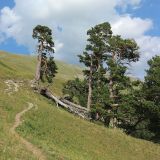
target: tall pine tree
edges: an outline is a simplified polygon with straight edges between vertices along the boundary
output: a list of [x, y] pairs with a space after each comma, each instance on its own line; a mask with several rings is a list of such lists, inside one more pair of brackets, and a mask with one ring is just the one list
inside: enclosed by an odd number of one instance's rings
[[103, 63], [106, 58], [105, 54], [108, 50], [109, 39], [112, 35], [111, 27], [109, 23], [105, 22], [107, 23], [104, 23], [97, 25], [89, 30], [88, 30], [87, 34], [88, 36], [88, 40], [87, 38], [88, 43], [86, 46], [85, 50], [83, 53], [83, 55], [79, 55], [80, 61], [82, 63], [87, 67], [89, 68], [83, 71], [88, 81], [88, 95], [87, 108], [90, 110], [92, 104], [92, 100], [93, 82], [94, 84], [96, 80], [98, 84], [100, 81], [100, 77], [104, 75], [105, 72], [104, 71]]
[[37, 25], [33, 30], [33, 34], [32, 36], [33, 38], [38, 40], [38, 43], [37, 48], [38, 46], [37, 52], [38, 56], [37, 57], [38, 61], [36, 69], [35, 78], [35, 82], [38, 83], [39, 83], [40, 78], [43, 81], [47, 80], [47, 82], [51, 83], [53, 78], [54, 77], [57, 70], [56, 63], [55, 65], [54, 58], [54, 44], [52, 36], [52, 30], [46, 26]]
[[121, 94], [123, 90], [125, 90], [127, 87], [127, 83], [129, 86], [129, 79], [126, 75], [126, 72], [128, 68], [128, 66], [131, 62], [135, 62], [138, 61], [139, 57], [139, 53], [138, 50], [139, 48], [135, 41], [131, 39], [124, 39], [120, 37], [122, 36], [112, 36], [109, 41], [109, 52], [106, 53], [107, 58], [106, 62], [107, 68], [108, 78], [107, 76], [108, 81], [110, 97], [110, 108], [108, 111], [112, 116], [111, 115], [110, 123], [110, 127], [116, 127], [117, 125], [117, 110], [120, 104], [120, 100], [123, 95]]
[[145, 94], [147, 100], [148, 100], [152, 101], [155, 105], [150, 106], [150, 109], [152, 112], [153, 113], [149, 115], [150, 119], [150, 124], [148, 128], [154, 133], [153, 140], [158, 141], [160, 142], [160, 108], [160, 56], [156, 56], [154, 57], [148, 61], [149, 69], [145, 72], [147, 72], [147, 74], [145, 78], [144, 86], [143, 90]]

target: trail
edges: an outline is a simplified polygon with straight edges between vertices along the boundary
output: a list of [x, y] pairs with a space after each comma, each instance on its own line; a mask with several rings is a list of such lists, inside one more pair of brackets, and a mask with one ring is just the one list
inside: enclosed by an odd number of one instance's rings
[[35, 146], [31, 143], [29, 142], [18, 134], [15, 130], [18, 126], [20, 126], [22, 122], [21, 118], [23, 115], [24, 114], [28, 111], [33, 108], [33, 104], [32, 103], [28, 103], [28, 108], [27, 108], [20, 112], [16, 114], [15, 119], [15, 121], [13, 125], [10, 130], [13, 135], [18, 139], [25, 145], [27, 150], [33, 153], [38, 160], [46, 160], [46, 158], [40, 149]]
[[10, 95], [14, 92], [18, 92], [19, 88], [22, 84], [22, 81], [16, 81], [10, 80], [6, 80], [5, 82], [8, 87], [9, 88], [5, 89], [5, 92], [9, 94], [7, 95]]

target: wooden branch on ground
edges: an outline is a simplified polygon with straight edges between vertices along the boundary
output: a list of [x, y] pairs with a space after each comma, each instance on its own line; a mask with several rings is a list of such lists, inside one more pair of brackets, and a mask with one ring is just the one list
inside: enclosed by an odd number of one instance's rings
[[65, 99], [61, 98], [60, 100], [66, 104], [67, 104], [76, 108], [78, 108], [82, 110], [87, 111], [89, 112], [90, 111], [86, 108], [79, 105], [73, 103]]
[[111, 107], [118, 107], [120, 105], [118, 104], [111, 104]]
[[63, 99], [59, 99], [50, 92], [49, 90], [45, 89], [41, 89], [40, 91], [40, 95], [41, 94], [48, 98], [53, 100], [56, 104], [61, 106], [66, 109], [70, 111], [69, 112], [73, 113], [84, 119], [90, 119], [89, 114], [89, 113], [88, 109], [81, 106], [75, 104], [67, 100]]

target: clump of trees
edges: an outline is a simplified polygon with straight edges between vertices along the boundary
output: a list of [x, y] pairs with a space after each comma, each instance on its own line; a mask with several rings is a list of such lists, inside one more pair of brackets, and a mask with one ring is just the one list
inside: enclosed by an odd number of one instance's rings
[[[140, 56], [138, 44], [132, 39], [125, 39], [118, 35], [113, 35], [110, 23], [106, 22], [105, 23], [99, 24], [93, 27], [87, 31], [88, 38], [86, 47], [81, 55], [78, 55], [80, 62], [86, 67], [83, 71], [84, 75], [84, 79], [75, 78], [74, 80], [70, 80], [64, 84], [63, 93], [69, 96], [65, 97], [70, 101], [81, 105], [82, 106], [87, 108], [92, 119], [96, 121], [101, 121], [105, 126], [113, 128], [120, 127], [127, 133], [133, 136], [157, 142], [160, 142], [160, 69], [160, 57], [156, 56], [148, 61], [149, 69], [145, 72], [147, 73], [143, 82], [138, 80], [133, 80], [127, 76], [127, 71], [130, 64], [138, 61]], [[52, 83], [54, 77], [57, 72], [57, 67], [54, 60], [54, 43], [52, 35], [52, 30], [46, 26], [37, 25], [33, 30], [33, 38], [38, 40], [37, 48], [38, 60], [35, 77], [35, 81], [38, 86], [40, 81], [43, 82]], [[44, 89], [42, 89], [46, 95], [53, 97], [51, 94]], [[54, 100], [59, 101], [56, 97], [54, 97]]]
[[84, 72], [84, 79], [77, 79], [68, 81], [64, 86], [63, 93], [69, 95], [71, 101], [78, 103], [83, 106], [88, 108], [91, 114], [92, 119], [101, 121], [107, 126], [112, 128], [119, 127], [123, 129], [127, 133], [136, 137], [152, 140], [158, 141], [160, 138], [158, 133], [160, 133], [160, 106], [159, 102], [160, 78], [160, 72], [158, 68], [160, 67], [160, 57], [155, 57], [151, 60], [148, 63], [150, 67], [145, 78], [144, 83], [138, 80], [134, 80], [134, 81], [127, 76], [127, 71], [130, 64], [139, 60], [140, 55], [138, 46], [136, 42], [132, 39], [124, 39], [118, 35], [113, 35], [110, 24], [106, 22], [95, 26], [90, 29], [87, 33], [88, 37], [86, 47], [82, 55], [79, 55], [80, 62], [84, 64], [85, 68]]
[[33, 33], [32, 37], [38, 41], [37, 50], [37, 55], [38, 53], [37, 59], [38, 61], [36, 69], [35, 77], [35, 81], [37, 85], [39, 84], [40, 80], [43, 82], [45, 82], [52, 83], [53, 79], [53, 78], [57, 72], [57, 67], [54, 60], [54, 43], [52, 35], [52, 31], [49, 27], [45, 26], [38, 25], [33, 29]]
[[[120, 101], [122, 92], [121, 91], [125, 89], [128, 84], [129, 86], [129, 78], [125, 74], [127, 70], [127, 66], [132, 62], [136, 62], [139, 58], [138, 46], [134, 40], [128, 39], [123, 39], [119, 36], [114, 36], [112, 33], [111, 27], [109, 23], [102, 23], [92, 28], [87, 32], [88, 38], [88, 43], [86, 46], [85, 50], [82, 55], [79, 55], [80, 61], [82, 63], [88, 68], [84, 70], [85, 81], [88, 86], [87, 103], [87, 107], [92, 113], [92, 111], [96, 112], [96, 117], [103, 117], [104, 121], [107, 123], [109, 117], [109, 126], [113, 127], [117, 127], [117, 110], [121, 102]], [[71, 85], [69, 86], [73, 86], [74, 80]]]

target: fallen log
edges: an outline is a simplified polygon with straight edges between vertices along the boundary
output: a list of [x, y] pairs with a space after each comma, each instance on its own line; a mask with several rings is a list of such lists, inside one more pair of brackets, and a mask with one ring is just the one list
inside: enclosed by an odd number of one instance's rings
[[89, 112], [90, 111], [86, 108], [79, 105], [75, 104], [74, 103], [62, 98], [60, 100], [66, 104], [67, 104], [76, 108], [78, 108], [82, 110], [87, 111]]
[[58, 104], [66, 108], [69, 108], [68, 105], [67, 105], [61, 101], [56, 97], [49, 91], [46, 89], [41, 89], [40, 93], [45, 96], [53, 100]]
[[59, 99], [50, 92], [49, 90], [45, 89], [41, 89], [40, 92], [40, 94], [48, 98], [53, 100], [57, 105], [57, 106], [59, 105], [66, 109], [70, 112], [74, 114], [79, 116], [80, 117], [84, 119], [88, 119], [89, 120], [90, 118], [88, 109], [85, 108], [81, 106], [75, 104], [67, 100], [63, 99]]

